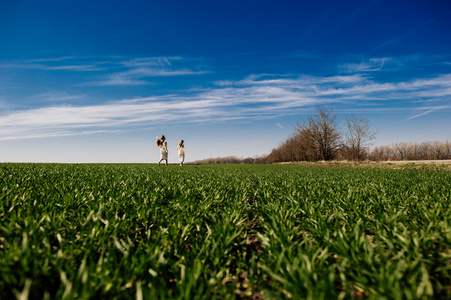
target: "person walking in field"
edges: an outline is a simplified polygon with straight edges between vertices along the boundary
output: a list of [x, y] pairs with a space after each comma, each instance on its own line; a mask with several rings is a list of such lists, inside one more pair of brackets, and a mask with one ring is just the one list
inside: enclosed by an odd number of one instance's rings
[[160, 159], [158, 163], [159, 167], [161, 162], [161, 161], [165, 160], [165, 164], [167, 167], [168, 163], [168, 152], [167, 143], [166, 139], [164, 135], [160, 136], [162, 137], [156, 137], [156, 143], [157, 145], [160, 149]]
[[180, 140], [180, 141], [177, 148], [178, 152], [178, 156], [180, 161], [180, 166], [184, 166], [183, 165], [185, 158], [185, 153], [186, 151], [184, 145], [184, 140]]

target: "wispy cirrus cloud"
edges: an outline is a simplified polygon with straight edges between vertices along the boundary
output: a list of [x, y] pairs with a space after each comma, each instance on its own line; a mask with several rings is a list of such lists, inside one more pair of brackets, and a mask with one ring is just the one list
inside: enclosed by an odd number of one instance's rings
[[153, 124], [161, 122], [170, 122], [176, 120], [195, 122], [199, 120], [216, 116], [218, 112], [217, 108], [224, 105], [214, 100], [207, 99], [186, 101], [183, 97], [175, 100], [168, 101], [164, 97], [156, 99], [151, 98], [112, 102], [107, 104], [87, 106], [57, 106], [11, 112], [5, 115], [0, 116], [0, 140], [5, 140], [29, 138], [50, 137], [61, 135], [82, 135], [101, 130], [115, 131], [139, 124]]
[[407, 120], [415, 119], [416, 118], [427, 115], [434, 112], [439, 111], [447, 110], [451, 109], [451, 105], [445, 105], [445, 106], [427, 107], [418, 108], [417, 110], [425, 110], [421, 113], [420, 113], [408, 118]]
[[153, 57], [131, 58], [116, 56], [110, 56], [106, 57], [66, 57], [42, 59], [21, 60], [4, 62], [0, 62], [0, 68], [5, 69], [17, 69], [40, 70], [51, 72], [73, 72], [90, 74], [81, 78], [79, 82], [73, 84], [80, 86], [110, 86], [117, 85], [121, 86], [144, 85], [153, 84], [148, 78], [178, 76], [184, 76], [199, 75], [209, 73], [209, 71], [196, 67], [194, 68], [186, 66], [186, 60], [191, 61], [191, 59], [186, 59], [177, 56], [163, 57]]
[[[180, 91], [176, 90], [171, 94], [141, 98], [130, 98], [125, 100], [93, 101], [98, 105], [73, 105], [92, 102], [88, 95], [65, 92], [55, 92], [43, 93], [32, 96], [31, 100], [44, 104], [40, 108], [21, 110], [12, 109], [0, 111], [0, 140], [77, 135], [126, 130], [133, 128], [155, 124], [198, 122], [204, 123], [233, 120], [261, 120], [283, 115], [293, 115], [317, 104], [330, 104], [339, 105], [344, 109], [354, 110], [361, 106], [367, 109], [384, 110], [409, 109], [413, 116], [406, 120], [411, 120], [439, 111], [450, 109], [449, 102], [451, 95], [451, 74], [446, 73], [422, 78], [411, 78], [400, 81], [392, 81], [374, 76], [389, 63], [391, 67], [402, 64], [401, 58], [373, 58], [358, 64], [341, 64], [342, 71], [338, 75], [326, 76], [315, 76], [304, 74], [252, 74], [240, 80], [223, 80], [214, 82], [210, 87], [201, 87], [197, 89]], [[181, 56], [168, 57], [128, 58], [119, 57], [85, 58], [68, 57], [16, 62], [18, 65], [42, 68], [52, 72], [83, 72], [95, 75], [77, 85], [102, 86], [132, 86], [157, 84], [151, 81], [157, 77], [201, 75], [209, 71], [187, 64]], [[6, 66], [0, 62], [0, 67], [6, 68], [11, 66]]]
[[121, 72], [110, 74], [106, 74], [102, 80], [85, 82], [79, 85], [92, 86], [122, 86], [126, 85], [130, 86], [137, 85], [152, 85], [156, 83], [148, 80], [148, 78], [157, 77], [168, 77], [172, 76], [193, 75], [198, 75], [208, 73], [205, 71], [195, 71], [187, 69], [176, 69], [158, 68], [140, 67]]
[[72, 101], [81, 99], [85, 97], [84, 95], [79, 95], [69, 94], [65, 92], [46, 92], [48, 93], [38, 94], [33, 96], [31, 100], [42, 102], [49, 102], [56, 103], [60, 102], [63, 103], [68, 101]]
[[149, 85], [153, 85], [154, 83], [150, 81], [130, 78], [131, 77], [120, 73], [115, 73], [117, 74], [109, 74], [105, 76], [102, 80], [97, 80], [89, 81], [78, 84], [80, 86], [128, 86]]
[[[408, 119], [411, 120], [437, 111], [450, 110], [449, 99], [451, 95], [451, 74], [444, 74], [425, 79], [421, 78], [398, 82], [376, 82], [369, 77], [354, 74], [337, 76], [323, 76], [259, 74], [246, 77], [242, 80], [216, 82], [215, 86], [198, 90], [186, 91], [180, 94], [176, 94], [112, 101], [103, 104], [78, 106], [66, 105], [43, 107], [36, 109], [21, 110], [4, 112], [0, 115], [0, 140], [48, 137], [67, 135], [82, 135], [103, 132], [117, 131], [155, 124], [182, 123], [205, 123], [232, 120], [260, 120], [282, 115], [291, 115], [317, 104], [335, 104], [353, 110], [363, 105], [368, 109], [386, 110], [409, 109], [414, 112], [421, 111]], [[52, 94], [46, 95], [54, 100], [68, 97], [84, 97], [63, 94]]]
[[90, 59], [86, 57], [60, 57], [56, 58], [31, 59], [27, 60], [20, 60], [4, 62], [0, 61], [0, 68], [19, 69], [27, 69], [50, 70], [75, 71], [94, 71], [103, 70], [105, 69], [100, 67], [101, 64]]
[[140, 58], [136, 58], [122, 61], [123, 65], [131, 68], [140, 67], [153, 67], [166, 66], [170, 66], [175, 62], [183, 60], [183, 58], [179, 56], [169, 56], [167, 57], [158, 57]]
[[[151, 58], [139, 58], [121, 61], [119, 63], [123, 66], [125, 70], [113, 73], [108, 75], [108, 79], [98, 82], [101, 85], [134, 85], [149, 84], [151, 83], [143, 79], [155, 77], [167, 77], [174, 76], [195, 75], [199, 75], [209, 73], [208, 71], [198, 69], [194, 70], [186, 67], [175, 65], [173, 64], [184, 60], [180, 57], [153, 57]], [[91, 82], [90, 85], [95, 85], [97, 82]]]
[[390, 58], [373, 58], [364, 62], [356, 63], [349, 63], [340, 65], [339, 68], [342, 72], [347, 73], [352, 73], [373, 72], [380, 71], [383, 69], [384, 65], [387, 61], [390, 61]]
[[407, 120], [409, 120], [423, 116], [433, 112], [437, 110], [435, 109], [431, 109], [429, 110], [428, 110], [419, 114], [413, 116], [408, 118]]
[[86, 72], [93, 71], [102, 71], [106, 69], [105, 67], [101, 67], [95, 64], [89, 64], [91, 65], [86, 64], [88, 65], [69, 65], [49, 66], [42, 66], [43, 69], [49, 70], [53, 70], [58, 71], [58, 70], [63, 71], [77, 71], [82, 72], [82, 71]]
[[267, 74], [260, 76], [250, 76], [246, 79], [234, 82], [218, 82], [217, 85], [226, 89], [233, 90], [235, 94], [239, 92], [250, 94], [270, 94], [272, 88], [276, 96], [288, 95], [289, 97], [307, 99], [329, 99], [334, 102], [340, 102], [348, 99], [373, 100], [415, 100], [441, 97], [445, 97], [450, 94], [451, 84], [451, 74], [443, 74], [432, 78], [422, 79], [413, 79], [408, 81], [396, 82], [379, 82], [372, 80], [368, 77], [357, 75], [324, 77], [302, 76], [291, 78], [279, 77]]

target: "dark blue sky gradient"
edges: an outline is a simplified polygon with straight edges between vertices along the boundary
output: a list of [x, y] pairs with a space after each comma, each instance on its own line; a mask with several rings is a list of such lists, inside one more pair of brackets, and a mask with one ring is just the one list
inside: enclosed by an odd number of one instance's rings
[[[74, 145], [85, 145], [87, 150], [81, 155], [58, 156], [58, 161], [153, 161], [145, 155], [156, 149], [144, 141], [164, 132], [176, 139], [183, 135], [188, 144], [192, 140], [192, 159], [226, 155], [249, 156], [267, 153], [290, 134], [295, 124], [303, 120], [318, 105], [330, 105], [340, 114], [361, 113], [366, 115], [375, 129], [379, 130], [377, 145], [401, 141], [445, 140], [449, 138], [451, 103], [451, 1], [125, 1], [20, 1], [2, 0], [0, 4], [0, 127], [0, 145], [5, 151], [3, 160], [35, 161], [52, 160], [50, 156], [15, 151], [25, 143], [33, 144], [35, 148], [61, 141], [61, 151], [69, 153], [68, 149]], [[109, 141], [111, 145], [136, 135], [136, 149], [141, 148], [133, 158], [118, 150], [103, 160], [106, 144], [96, 144], [96, 140]], [[220, 148], [217, 132], [221, 132], [221, 141], [234, 138], [238, 127], [241, 131], [239, 142], [243, 147], [233, 147], [230, 141]], [[198, 141], [211, 140], [211, 147], [201, 147]]]

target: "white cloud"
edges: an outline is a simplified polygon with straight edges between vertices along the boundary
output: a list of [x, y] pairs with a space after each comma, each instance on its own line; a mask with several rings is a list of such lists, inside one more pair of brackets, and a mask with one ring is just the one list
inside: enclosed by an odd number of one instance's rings
[[207, 73], [209, 71], [197, 69], [193, 70], [182, 65], [186, 62], [184, 58], [175, 56], [167, 57], [147, 57], [130, 59], [116, 56], [117, 57], [68, 57], [41, 59], [25, 60], [21, 60], [5, 63], [0, 62], [0, 68], [44, 70], [58, 72], [97, 72], [101, 78], [84, 82], [77, 85], [92, 86], [133, 85], [147, 85], [152, 83], [142, 79], [148, 77], [161, 77], [191, 75], [199, 75]]
[[90, 64], [92, 65], [67, 65], [53, 66], [49, 66], [43, 67], [47, 70], [53, 70], [72, 71], [101, 71], [106, 69], [104, 68], [94, 64]]
[[140, 68], [135, 68], [119, 74], [126, 76], [140, 76], [145, 77], [166, 76], [170, 76], [191, 75], [196, 75], [208, 73], [209, 72], [203, 71], [195, 71], [187, 69], [174, 69], [162, 68], [158, 68], [138, 67]]
[[364, 62], [358, 63], [349, 63], [338, 66], [340, 70], [346, 73], [351, 73], [372, 72], [381, 71], [384, 66], [385, 62], [389, 61], [391, 59], [389, 58], [373, 58]]
[[172, 65], [172, 61], [180, 61], [183, 59], [180, 57], [175, 56], [173, 57], [157, 57], [143, 58], [139, 58], [128, 60], [122, 61], [122, 64], [127, 67], [132, 68], [147, 67], [170, 66]]
[[427, 107], [420, 108], [421, 110], [425, 110], [425, 111], [419, 114], [417, 114], [411, 117], [407, 118], [407, 120], [415, 119], [416, 118], [427, 115], [433, 112], [438, 111], [451, 109], [451, 106], [444, 105], [446, 106]]
[[199, 75], [207, 73], [207, 71], [199, 70], [194, 70], [184, 67], [174, 66], [173, 62], [182, 62], [182, 57], [152, 57], [150, 58], [141, 58], [129, 60], [123, 60], [119, 59], [114, 62], [109, 62], [112, 72], [105, 74], [106, 78], [102, 80], [92, 81], [83, 83], [82, 85], [99, 86], [128, 85], [144, 85], [155, 84], [144, 79], [146, 78], [153, 77], [183, 76], [185, 75]]
[[418, 114], [408, 118], [407, 120], [409, 120], [423, 116], [435, 111], [436, 110], [433, 109], [426, 111], [422, 113]]
[[[403, 82], [376, 82], [365, 76], [352, 74], [348, 75], [323, 77], [302, 75], [302, 76], [266, 74], [255, 74], [238, 81], [225, 81], [217, 82], [215, 87], [196, 91], [188, 91], [183, 95], [178, 94], [114, 101], [99, 105], [71, 106], [54, 106], [35, 109], [11, 111], [0, 114], [0, 140], [31, 138], [36, 137], [84, 134], [109, 131], [125, 130], [138, 126], [146, 126], [157, 124], [202, 122], [206, 123], [214, 121], [266, 119], [282, 115], [291, 115], [317, 104], [341, 104], [352, 109], [364, 103], [379, 109], [397, 109], [406, 106], [400, 103], [409, 102], [409, 110], [426, 109], [423, 113], [414, 115], [411, 119], [435, 112], [433, 108], [420, 108], [426, 103], [430, 102], [437, 106], [442, 106], [449, 101], [451, 93], [451, 74], [445, 74], [425, 79], [414, 79]], [[96, 83], [107, 85], [112, 84], [119, 85], [148, 84], [152, 83], [130, 77], [126, 72], [112, 74], [108, 80]], [[131, 64], [140, 66], [132, 74], [141, 74], [142, 70], [151, 70], [143, 65], [158, 64], [160, 60], [142, 59]], [[59, 100], [75, 99], [80, 96], [61, 94], [42, 94], [37, 97], [51, 99], [53, 103]], [[161, 59], [161, 64], [168, 65], [168, 61]]]
[[107, 75], [106, 79], [103, 80], [86, 82], [78, 85], [80, 86], [126, 86], [147, 85], [153, 85], [154, 83], [148, 81], [128, 78], [129, 77], [119, 73], [115, 73], [117, 74], [111, 74]]
[[86, 96], [82, 95], [72, 95], [65, 92], [61, 92], [55, 91], [57, 92], [50, 92], [33, 96], [32, 99], [36, 101], [49, 102], [61, 102], [72, 101], [82, 99]]

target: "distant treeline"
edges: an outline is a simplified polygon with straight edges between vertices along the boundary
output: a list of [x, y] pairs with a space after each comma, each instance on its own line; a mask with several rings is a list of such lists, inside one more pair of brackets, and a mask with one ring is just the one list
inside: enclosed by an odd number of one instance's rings
[[[371, 150], [368, 149], [363, 153], [362, 160], [377, 161], [429, 160], [444, 160], [451, 159], [451, 141], [432, 141], [419, 143], [405, 142], [395, 143], [388, 146], [378, 146]], [[211, 158], [192, 162], [189, 164], [262, 164], [282, 162], [305, 161], [316, 161], [314, 160], [297, 159], [303, 155], [291, 147], [285, 142], [272, 151], [270, 155], [264, 155], [256, 157], [240, 158], [234, 156]], [[350, 161], [346, 151], [339, 151], [336, 160]]]
[[376, 161], [383, 161], [392, 160], [396, 161], [409, 160], [440, 160], [451, 159], [451, 141], [430, 141], [432, 142], [413, 143], [405, 142], [395, 143], [389, 146], [383, 146], [375, 147], [368, 155], [368, 159]]
[[[391, 145], [374, 147], [372, 150], [368, 148], [364, 149], [361, 154], [360, 161], [366, 160], [373, 161], [395, 161], [418, 160], [444, 160], [451, 159], [451, 141], [431, 141], [419, 143], [405, 142], [395, 143]], [[273, 150], [266, 160], [266, 163], [288, 162], [297, 161], [317, 161], [314, 156], [306, 156], [302, 150], [293, 148], [290, 141], [286, 141], [277, 148]], [[355, 161], [346, 150], [346, 148], [342, 148], [337, 153], [335, 160], [342, 161]]]
[[195, 161], [188, 164], [266, 164], [267, 156], [268, 155], [264, 155], [262, 156], [243, 158], [239, 158], [235, 156], [219, 157], [215, 158], [211, 158]]
[[310, 116], [302, 123], [298, 124], [290, 137], [273, 149], [269, 155], [252, 158], [238, 158], [234, 156], [219, 158], [211, 158], [194, 162], [192, 164], [237, 164], [241, 163], [250, 164], [258, 164], [301, 161], [361, 161], [368, 160], [377, 161], [400, 160], [438, 160], [451, 159], [451, 145], [450, 141], [441, 142], [437, 141], [417, 143], [410, 143], [402, 142], [393, 144], [389, 146], [381, 146], [370, 149], [372, 142], [375, 138], [377, 132], [370, 129], [367, 119], [360, 115], [349, 115], [344, 117], [344, 126], [340, 126], [339, 117], [329, 108], [318, 106], [315, 113]]

